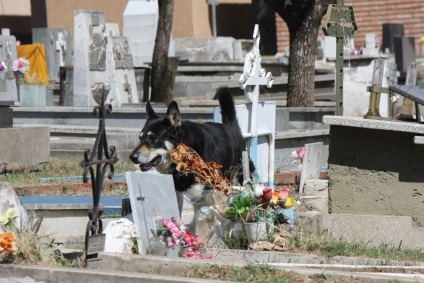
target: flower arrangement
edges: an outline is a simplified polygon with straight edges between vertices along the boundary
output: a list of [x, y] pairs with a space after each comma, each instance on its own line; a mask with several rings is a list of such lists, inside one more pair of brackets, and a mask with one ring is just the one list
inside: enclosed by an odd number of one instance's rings
[[206, 162], [192, 149], [188, 147], [185, 144], [181, 143], [172, 151], [171, 156], [171, 161], [177, 165], [175, 169], [185, 175], [190, 174], [194, 174], [196, 181], [205, 185], [222, 191], [227, 194], [231, 191], [231, 187], [230, 183], [228, 179], [223, 177], [220, 170], [219, 170], [222, 166], [214, 162]]
[[303, 147], [299, 149], [295, 151], [294, 150], [291, 154], [291, 157], [293, 160], [292, 164], [298, 162], [299, 162], [298, 169], [301, 170], [303, 166], [303, 160], [305, 152], [305, 148]]
[[0, 215], [0, 225], [4, 227], [2, 230], [5, 232], [0, 232], [0, 254], [6, 253], [11, 254], [15, 252], [16, 250], [16, 238], [14, 232], [7, 230], [12, 228], [12, 220], [16, 218], [17, 214], [15, 209], [9, 208], [5, 213]]
[[204, 249], [204, 243], [198, 241], [198, 236], [194, 235], [187, 231], [185, 225], [179, 222], [176, 217], [172, 217], [171, 220], [165, 218], [161, 220], [161, 226], [155, 230], [151, 230], [151, 238], [155, 236], [162, 236], [166, 238], [166, 244], [168, 248], [174, 249], [179, 246], [182, 250], [179, 254], [179, 256], [187, 258], [204, 259], [212, 259], [214, 255], [210, 254], [205, 254]]
[[258, 183], [254, 183], [250, 180], [245, 180], [243, 190], [238, 192], [229, 198], [227, 205], [228, 209], [225, 213], [225, 217], [234, 221], [243, 223], [259, 221], [266, 221], [269, 223], [282, 224], [294, 221], [286, 215], [285, 210], [293, 207], [297, 202], [294, 197], [290, 196], [290, 189], [283, 187], [277, 190]]
[[18, 58], [18, 59], [14, 61], [12, 67], [14, 72], [20, 72], [24, 74], [29, 71], [30, 67], [29, 65], [29, 61], [27, 59], [23, 58]]

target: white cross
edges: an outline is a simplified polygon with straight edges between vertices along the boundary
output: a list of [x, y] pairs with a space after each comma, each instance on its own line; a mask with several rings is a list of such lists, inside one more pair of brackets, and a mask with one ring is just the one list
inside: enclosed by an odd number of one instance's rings
[[253, 36], [254, 46], [252, 51], [247, 54], [244, 65], [243, 73], [239, 79], [239, 83], [244, 91], [245, 96], [248, 103], [252, 103], [251, 121], [250, 126], [251, 124], [250, 133], [252, 137], [250, 155], [253, 162], [256, 167], [257, 161], [257, 110], [259, 94], [259, 87], [262, 85], [266, 85], [269, 89], [272, 85], [273, 79], [271, 72], [266, 73], [265, 69], [261, 67], [261, 59], [259, 47], [260, 39], [259, 29], [258, 25], [255, 25]]
[[65, 56], [67, 47], [66, 46], [66, 42], [64, 39], [64, 34], [61, 32], [59, 32], [58, 35], [58, 39], [56, 42], [56, 49], [59, 54], [59, 66], [65, 66]]

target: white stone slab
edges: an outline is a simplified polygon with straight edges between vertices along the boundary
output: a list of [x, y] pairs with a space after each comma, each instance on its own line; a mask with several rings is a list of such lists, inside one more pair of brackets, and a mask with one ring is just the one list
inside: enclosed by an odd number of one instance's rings
[[111, 36], [109, 39], [111, 47], [107, 49], [107, 62], [110, 67], [108, 70], [109, 74], [109, 81], [110, 85], [113, 90], [112, 95], [109, 95], [108, 100], [115, 107], [120, 107], [123, 103], [127, 104], [130, 103], [139, 104], [139, 99], [137, 93], [136, 82], [133, 64], [133, 60], [131, 52], [128, 45], [128, 41], [127, 37]]
[[61, 66], [72, 66], [72, 52], [71, 39], [69, 30], [65, 29], [34, 28], [33, 27], [32, 34], [33, 42], [43, 44], [45, 48], [46, 61], [47, 63], [48, 77], [49, 81], [55, 81], [59, 82], [60, 80], [59, 74]]
[[6, 72], [0, 73], [0, 101], [13, 101], [16, 103], [19, 101], [15, 78], [13, 74], [12, 65], [13, 61], [17, 59], [16, 44], [16, 38], [13, 36], [0, 36], [0, 60], [4, 62], [8, 65], [8, 70], [12, 72], [10, 77], [7, 76]]
[[[102, 32], [103, 28], [105, 31], [105, 19], [104, 12], [98, 11], [75, 10], [74, 15], [74, 70], [73, 74], [74, 78], [73, 91], [74, 91], [73, 100], [73, 106], [92, 106], [96, 105], [91, 92], [91, 87], [96, 83], [109, 82], [110, 78], [109, 74], [107, 71], [110, 67], [106, 58], [104, 64], [102, 63], [103, 68], [94, 69], [90, 64], [90, 55], [89, 51], [93, 44], [93, 36], [101, 34], [105, 35], [102, 45], [94, 47], [99, 53], [99, 57], [106, 56], [106, 50], [112, 46], [108, 43], [106, 32]], [[108, 96], [112, 97], [116, 95], [113, 88]]]
[[180, 218], [175, 189], [174, 187], [172, 175], [160, 174], [152, 172], [127, 172], [126, 175], [130, 200], [133, 216], [137, 229], [137, 241], [140, 254], [146, 254], [149, 242], [149, 237], [151, 233], [150, 229], [156, 229], [156, 221], [162, 218], [166, 218], [170, 219], [174, 216]]
[[322, 153], [323, 149], [323, 144], [324, 143], [320, 142], [315, 143], [305, 144], [305, 153], [303, 159], [303, 163], [300, 181], [299, 188], [299, 194], [303, 193], [303, 189], [304, 185], [307, 180], [315, 180], [319, 179]]

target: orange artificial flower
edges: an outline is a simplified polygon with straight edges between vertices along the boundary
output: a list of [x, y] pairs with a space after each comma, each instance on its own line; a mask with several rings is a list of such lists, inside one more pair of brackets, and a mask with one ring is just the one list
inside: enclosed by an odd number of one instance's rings
[[277, 205], [279, 201], [279, 196], [280, 192], [276, 191], [274, 191], [272, 195], [272, 197], [270, 201], [270, 203], [275, 204], [273, 205]]
[[12, 253], [16, 251], [16, 245], [15, 240], [16, 240], [15, 236], [13, 232], [7, 232], [5, 233], [0, 233], [0, 254], [3, 253]]

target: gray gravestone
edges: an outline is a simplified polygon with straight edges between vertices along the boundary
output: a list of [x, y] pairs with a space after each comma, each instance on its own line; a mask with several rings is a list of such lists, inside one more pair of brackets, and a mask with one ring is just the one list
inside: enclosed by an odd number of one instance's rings
[[[95, 102], [91, 94], [91, 89], [94, 84], [104, 82], [110, 82], [111, 78], [108, 70], [110, 67], [107, 63], [107, 48], [112, 48], [108, 42], [108, 37], [105, 26], [105, 20], [104, 13], [100, 11], [92, 11], [76, 10], [74, 13], [74, 53], [73, 92], [73, 106], [94, 106]], [[110, 98], [116, 95], [112, 89], [107, 102], [110, 103]]]
[[322, 142], [315, 143], [305, 144], [305, 152], [303, 158], [303, 163], [300, 181], [299, 189], [299, 193], [302, 194], [304, 185], [307, 180], [319, 179], [321, 163], [323, 146]]
[[0, 73], [0, 101], [9, 101], [18, 102], [18, 98], [17, 89], [15, 78], [12, 66], [13, 66], [13, 61], [17, 59], [16, 46], [16, 38], [13, 36], [0, 36], [0, 60], [6, 63], [7, 71]]
[[107, 56], [108, 64], [112, 67], [108, 70], [111, 72], [110, 77], [110, 83], [111, 87], [114, 91], [111, 97], [111, 102], [114, 107], [119, 107], [123, 104], [138, 104], [139, 102], [137, 91], [132, 55], [130, 51], [128, 41], [126, 37], [111, 36], [110, 39], [111, 49], [107, 49]]
[[67, 29], [62, 29], [36, 28], [32, 28], [32, 34], [33, 42], [43, 44], [45, 48], [46, 61], [47, 63], [48, 77], [49, 81], [58, 82], [60, 81], [60, 67], [67, 66], [72, 66], [72, 53], [70, 33]]
[[156, 229], [157, 220], [164, 218], [171, 219], [171, 217], [175, 216], [180, 219], [178, 204], [172, 175], [168, 175], [148, 172], [127, 172], [126, 177], [128, 185], [128, 189], [133, 216], [137, 231], [137, 241], [140, 254], [145, 254], [149, 245], [149, 237], [151, 233], [150, 229]]

